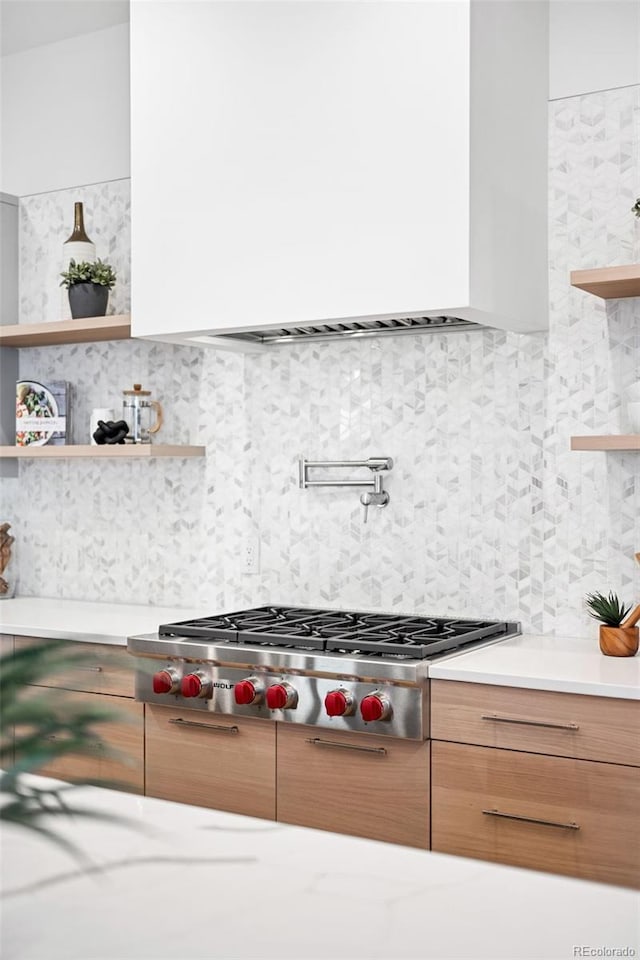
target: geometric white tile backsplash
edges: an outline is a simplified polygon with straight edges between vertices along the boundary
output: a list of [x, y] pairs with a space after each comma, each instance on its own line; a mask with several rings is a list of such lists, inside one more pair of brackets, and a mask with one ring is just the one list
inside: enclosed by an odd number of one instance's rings
[[[640, 547], [640, 458], [632, 454], [569, 453], [570, 434], [625, 430], [622, 390], [639, 377], [640, 329], [637, 301], [601, 302], [569, 287], [569, 269], [640, 259], [640, 231], [629, 211], [640, 187], [640, 88], [634, 87], [550, 103], [550, 333], [519, 335], [490, 330], [276, 348], [256, 357], [136, 341], [22, 350], [21, 377], [68, 379], [74, 386], [73, 441], [87, 442], [89, 414], [93, 406], [119, 406], [121, 390], [139, 381], [163, 401], [166, 414], [161, 440], [207, 444], [207, 459], [111, 463], [76, 462], [20, 463], [20, 484], [3, 483], [11, 495], [22, 594], [230, 608], [267, 601], [518, 618], [527, 630], [594, 634], [581, 600], [587, 590], [615, 588], [630, 602], [640, 591], [632, 553]], [[128, 182], [119, 182], [23, 199], [21, 218], [21, 323], [54, 318], [59, 300], [54, 277], [75, 199], [83, 199], [101, 255], [118, 265], [119, 279], [109, 312], [128, 310]], [[321, 459], [392, 456], [396, 464], [388, 482], [391, 503], [363, 525], [357, 491], [297, 489], [298, 456]], [[242, 574], [241, 547], [254, 534], [261, 538], [260, 574]]]

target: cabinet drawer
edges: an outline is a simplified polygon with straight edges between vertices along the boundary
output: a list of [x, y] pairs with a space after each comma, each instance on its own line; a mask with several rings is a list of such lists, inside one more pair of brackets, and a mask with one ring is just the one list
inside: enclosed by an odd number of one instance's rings
[[[95, 725], [96, 739], [93, 744], [89, 744], [90, 755], [70, 755], [55, 761], [38, 770], [39, 774], [70, 781], [79, 780], [100, 780], [111, 781], [130, 792], [144, 793], [144, 705], [116, 697], [57, 690], [47, 695], [59, 701], [63, 711], [66, 705], [73, 707], [84, 705], [107, 709], [114, 714], [115, 720]], [[122, 755], [122, 759], [109, 758], [106, 754], [105, 747], [112, 749]], [[104, 744], [98, 742], [98, 736]]]
[[640, 769], [629, 767], [450, 743], [432, 742], [432, 850], [624, 885], [640, 887]]
[[429, 848], [429, 742], [401, 741], [386, 737], [331, 732], [315, 728], [278, 725], [277, 738], [278, 764], [278, 784], [277, 805], [278, 821], [424, 848]]
[[[125, 647], [69, 641], [65, 654], [82, 656], [82, 663], [38, 681], [35, 685], [60, 688], [84, 692], [101, 693], [116, 696], [134, 698], [134, 671], [133, 660]], [[47, 642], [39, 638], [15, 637], [15, 652], [35, 643]]]
[[269, 819], [275, 819], [275, 724], [262, 721], [194, 711], [147, 705], [146, 718], [146, 791], [147, 795]]
[[14, 639], [12, 635], [0, 634], [0, 657], [9, 655], [13, 652], [14, 646]]
[[431, 683], [431, 734], [433, 739], [467, 743], [569, 757], [640, 766], [640, 701], [635, 701], [434, 679]]

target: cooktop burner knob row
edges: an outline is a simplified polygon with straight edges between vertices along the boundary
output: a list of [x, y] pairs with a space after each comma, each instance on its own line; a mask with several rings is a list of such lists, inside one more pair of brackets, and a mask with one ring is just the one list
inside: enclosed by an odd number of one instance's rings
[[327, 715], [331, 717], [336, 716], [347, 716], [353, 713], [355, 708], [355, 704], [353, 696], [347, 691], [343, 689], [337, 689], [329, 692], [326, 696], [324, 702]]
[[297, 704], [298, 696], [296, 691], [287, 681], [282, 683], [271, 685], [266, 692], [266, 701], [267, 705], [270, 710], [294, 708]]
[[152, 680], [152, 686], [154, 694], [164, 694], [177, 693], [180, 687], [180, 681], [179, 674], [171, 668], [154, 673]]
[[250, 677], [235, 684], [234, 691], [234, 696], [236, 704], [241, 705], [257, 704], [263, 701], [264, 685], [257, 677]]
[[192, 698], [206, 698], [211, 696], [212, 690], [212, 683], [205, 675], [199, 672], [194, 672], [183, 677], [181, 682], [180, 691], [183, 697]]
[[390, 719], [392, 711], [391, 704], [387, 696], [381, 692], [375, 692], [363, 698], [360, 704], [360, 710], [363, 720], [367, 722]]

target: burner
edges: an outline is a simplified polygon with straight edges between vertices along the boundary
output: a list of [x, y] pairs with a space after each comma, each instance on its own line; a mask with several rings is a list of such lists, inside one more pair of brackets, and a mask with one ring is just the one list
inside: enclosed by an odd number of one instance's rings
[[330, 613], [310, 610], [306, 611], [307, 615], [301, 619], [293, 618], [266, 624], [264, 622], [253, 625], [250, 621], [244, 624], [237, 638], [238, 643], [295, 647], [302, 649], [326, 649], [326, 639], [354, 635], [366, 627], [365, 621], [356, 614], [346, 613]]
[[233, 624], [228, 616], [214, 617], [160, 625], [158, 633], [162, 636], [170, 636], [209, 639], [237, 639], [237, 627]]
[[330, 651], [335, 649], [357, 651], [360, 655], [382, 654], [423, 659], [443, 651], [454, 649], [461, 645], [498, 635], [506, 631], [506, 625], [497, 622], [448, 620], [441, 618], [410, 618], [391, 620], [389, 617], [386, 621], [382, 620], [383, 629], [358, 632], [353, 638], [347, 635], [328, 641], [326, 649]]

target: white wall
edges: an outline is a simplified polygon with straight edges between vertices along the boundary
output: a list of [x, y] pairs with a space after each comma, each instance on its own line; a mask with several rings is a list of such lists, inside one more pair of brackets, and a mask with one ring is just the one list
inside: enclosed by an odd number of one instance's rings
[[640, 83], [640, 0], [550, 0], [550, 100], [558, 99]]
[[117, 26], [56, 43], [41, 46], [2, 58], [2, 123], [2, 159], [0, 191], [22, 196], [91, 183], [116, 180], [130, 175], [129, 136], [129, 24]]

